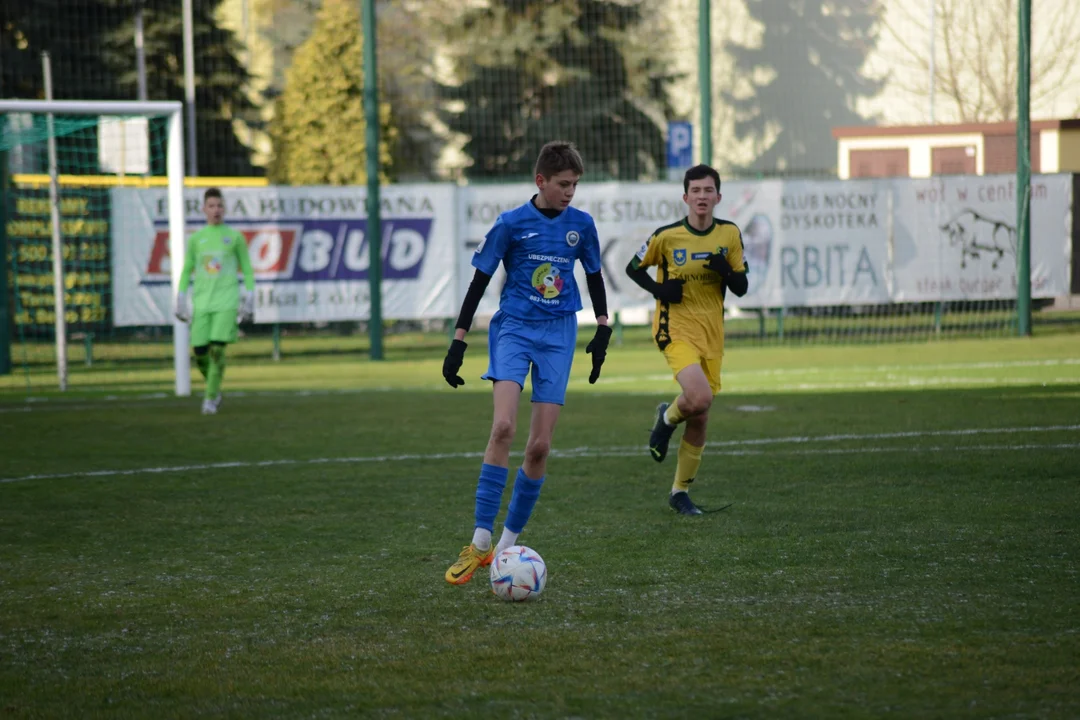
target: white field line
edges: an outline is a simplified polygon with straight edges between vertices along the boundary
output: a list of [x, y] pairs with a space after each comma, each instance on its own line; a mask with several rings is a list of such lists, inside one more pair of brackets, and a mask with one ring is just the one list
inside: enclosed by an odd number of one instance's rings
[[[931, 387], [992, 387], [1073, 385], [1080, 383], [1080, 375], [1046, 378], [1009, 377], [1005, 378], [938, 377], [934, 378], [892, 377], [881, 380], [823, 383], [761, 383], [757, 384], [732, 382], [730, 373], [724, 373], [728, 396], [767, 392], [908, 389]], [[78, 411], [99, 410], [103, 408], [163, 406], [191, 403], [198, 407], [199, 397], [178, 398], [162, 392], [143, 395], [109, 396], [77, 400], [53, 399], [46, 397], [28, 398], [24, 404], [0, 404], [0, 414], [24, 413], [46, 411]], [[234, 399], [255, 397], [270, 398], [285, 398], [356, 395], [374, 393], [421, 391], [426, 392], [450, 391], [445, 385], [434, 383], [426, 386], [352, 388], [325, 390], [266, 391], [237, 391], [228, 393], [227, 398]], [[673, 376], [666, 374], [602, 377], [595, 384], [601, 386], [632, 383], [640, 386], [643, 382], [658, 383], [654, 389], [619, 390], [617, 394], [625, 396], [650, 396], [667, 395], [666, 384], [675, 385]], [[595, 387], [583, 379], [573, 379], [568, 386], [572, 388], [589, 389]], [[466, 392], [489, 391], [486, 386], [475, 386]]]
[[[1080, 358], [1057, 359], [902, 365], [860, 365], [843, 368], [804, 367], [755, 370], [724, 370], [724, 378], [728, 381], [754, 377], [802, 376], [836, 372], [841, 369], [846, 373], [892, 373], [883, 380], [870, 380], [845, 383], [794, 383], [763, 386], [773, 390], [814, 389], [847, 389], [965, 384], [1016, 385], [1051, 382], [1061, 384], [1078, 382], [1078, 377], [992, 379], [988, 378], [900, 378], [895, 375], [952, 370], [968, 370], [1073, 366], [1080, 366]], [[103, 404], [126, 404], [154, 400], [183, 401], [166, 392], [142, 393], [87, 398], [77, 401], [44, 397], [27, 397], [25, 404], [0, 406], [0, 413], [27, 412], [34, 406], [41, 408], [52, 406], [68, 410], [94, 409]], [[428, 386], [350, 388], [283, 391], [238, 391], [229, 393], [229, 397], [297, 397], [390, 392], [396, 390], [423, 390], [444, 389], [442, 383], [434, 382]], [[598, 385], [629, 383], [674, 381], [670, 373], [649, 373], [633, 375], [606, 375], [597, 380]], [[571, 386], [588, 386], [587, 380], [576, 378], [570, 381]], [[762, 386], [750, 385], [752, 390]]]
[[[898, 453], [1017, 451], [1037, 449], [1080, 449], [1080, 442], [1043, 444], [881, 447], [774, 450], [756, 450], [751, 447], [769, 444], [791, 444], [824, 443], [858, 440], [907, 439], [923, 437], [938, 437], [1057, 432], [1080, 430], [1080, 425], [983, 429], [978, 428], [944, 431], [920, 431], [858, 435], [854, 434], [751, 439], [710, 443], [709, 448], [727, 447], [746, 448], [714, 451], [710, 455], [744, 456], [749, 455], [812, 455]], [[55, 479], [117, 477], [137, 475], [280, 466], [302, 466], [326, 464], [358, 464], [481, 458], [483, 452], [455, 452], [451, 453], [421, 453], [375, 456], [223, 462], [215, 463], [47, 474], [37, 474], [18, 477], [0, 478], [0, 484]], [[600, 448], [583, 447], [551, 450], [551, 458], [609, 457], [630, 457], [647, 454], [644, 445]]]

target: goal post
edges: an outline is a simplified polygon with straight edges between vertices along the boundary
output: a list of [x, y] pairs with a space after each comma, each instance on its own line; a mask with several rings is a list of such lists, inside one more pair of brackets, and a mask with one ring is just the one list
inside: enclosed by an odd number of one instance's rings
[[[184, 157], [182, 111], [182, 103], [175, 101], [97, 101], [75, 100], [0, 100], [0, 120], [11, 114], [43, 115], [50, 118], [61, 116], [74, 116], [124, 119], [142, 117], [164, 119], [166, 124], [166, 153], [167, 195], [171, 293], [174, 298], [178, 289], [185, 251], [184, 184]], [[173, 318], [173, 352], [176, 396], [188, 396], [191, 392], [189, 345], [190, 331], [188, 325]], [[66, 359], [58, 356], [57, 364], [61, 390], [66, 386]], [[58, 282], [53, 298], [57, 308], [63, 304], [63, 284]], [[50, 202], [52, 215], [58, 216], [62, 198], [51, 197]], [[62, 273], [63, 258], [53, 252], [52, 261], [57, 273]], [[58, 338], [57, 347], [62, 351], [64, 338]]]

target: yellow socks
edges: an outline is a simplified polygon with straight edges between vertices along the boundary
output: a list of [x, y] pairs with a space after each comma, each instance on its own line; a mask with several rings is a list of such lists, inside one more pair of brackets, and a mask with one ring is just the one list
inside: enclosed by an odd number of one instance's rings
[[672, 493], [681, 492], [687, 492], [699, 469], [702, 459], [703, 447], [690, 445], [684, 438], [679, 447], [675, 479], [672, 489]]
[[664, 416], [665, 423], [670, 426], [674, 426], [686, 420], [686, 416], [682, 414], [678, 406], [677, 397], [676, 400], [671, 403], [666, 410]]

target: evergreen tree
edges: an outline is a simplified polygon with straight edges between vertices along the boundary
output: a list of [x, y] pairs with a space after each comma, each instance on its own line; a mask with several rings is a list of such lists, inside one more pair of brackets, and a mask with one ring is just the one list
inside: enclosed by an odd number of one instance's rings
[[[271, 126], [275, 155], [270, 167], [270, 177], [275, 182], [294, 184], [363, 184], [367, 182], [364, 102], [363, 39], [358, 3], [353, 0], [324, 0], [311, 34], [295, 52]], [[390, 105], [380, 102], [380, 164], [387, 182], [392, 175], [392, 148], [397, 134], [391, 124]]]
[[44, 97], [41, 53], [46, 50], [50, 55], [54, 97], [66, 99], [77, 98], [98, 100], [115, 99], [118, 92], [104, 57], [106, 35], [122, 23], [125, 14], [102, 0], [87, 0], [79, 5], [63, 0], [4, 0], [0, 5], [0, 98], [40, 99]]
[[832, 127], [865, 124], [855, 108], [857, 99], [877, 95], [884, 81], [863, 76], [862, 67], [877, 41], [877, 26], [883, 10], [880, 0], [746, 0], [750, 15], [763, 25], [763, 34], [759, 45], [732, 43], [726, 48], [734, 58], [738, 74], [753, 86], [752, 95], [724, 94], [736, 113], [735, 134], [741, 139], [751, 138], [765, 146], [749, 169], [761, 172], [792, 171], [817, 171], [836, 167], [836, 144], [832, 139]]
[[630, 68], [624, 48], [625, 32], [642, 19], [638, 4], [597, 0], [504, 0], [467, 13], [453, 42], [465, 48], [456, 69], [461, 83], [440, 87], [448, 128], [467, 137], [464, 151], [473, 162], [464, 172], [473, 179], [531, 175], [536, 153], [545, 142], [555, 139], [572, 140], [580, 147], [590, 176], [626, 179], [648, 179], [657, 177], [664, 161], [663, 128], [649, 114], [664, 115], [664, 79], [655, 62], [644, 58]]
[[[134, 41], [134, 3], [129, 0], [81, 0], [77, 3], [60, 0], [6, 0], [0, 4], [0, 97], [40, 98], [44, 96], [40, 52], [49, 51], [56, 99], [135, 100], [137, 83]], [[242, 90], [249, 77], [237, 59], [238, 49], [232, 34], [214, 24], [215, 11], [223, 0], [205, 0], [193, 4], [196, 88], [196, 124], [199, 172], [203, 175], [249, 175], [253, 172], [248, 149], [239, 142], [232, 122], [253, 108]], [[172, 0], [143, 0], [145, 57], [149, 100], [184, 100], [182, 17], [179, 3]]]
[[[242, 118], [251, 123], [256, 121], [255, 109], [244, 90], [249, 78], [247, 70], [239, 60], [240, 48], [232, 32], [217, 25], [215, 21], [216, 9], [224, 0], [203, 0], [192, 4], [195, 84], [197, 162], [199, 174], [206, 176], [248, 176], [256, 172], [250, 161], [250, 151], [237, 136], [236, 122]], [[142, 0], [144, 20], [144, 50], [149, 100], [184, 99], [183, 40], [183, 20], [179, 5], [175, 0]], [[131, 0], [103, 0], [108, 4], [125, 9], [125, 21], [106, 36], [107, 60], [122, 98], [135, 98], [137, 93], [137, 75], [134, 45], [134, 24]]]

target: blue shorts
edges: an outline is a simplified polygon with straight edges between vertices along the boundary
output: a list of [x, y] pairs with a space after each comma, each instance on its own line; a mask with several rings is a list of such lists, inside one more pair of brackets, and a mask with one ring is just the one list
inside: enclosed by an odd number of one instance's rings
[[523, 320], [498, 311], [492, 318], [489, 328], [489, 367], [482, 379], [496, 381], [514, 381], [524, 389], [524, 381], [531, 368], [532, 390], [532, 402], [550, 403], [563, 405], [572, 365], [577, 335], [577, 314], [543, 320]]

